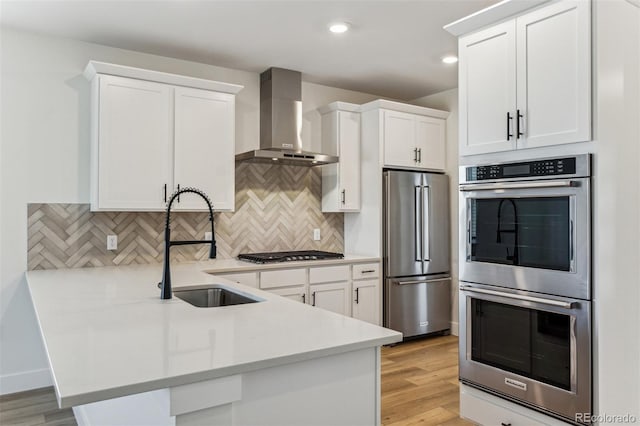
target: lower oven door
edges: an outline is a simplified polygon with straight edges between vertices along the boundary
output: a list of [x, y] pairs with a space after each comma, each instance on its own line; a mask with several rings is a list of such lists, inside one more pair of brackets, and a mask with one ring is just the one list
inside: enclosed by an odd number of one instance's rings
[[460, 315], [460, 379], [466, 383], [500, 395], [532, 407], [576, 422], [576, 413], [591, 413], [591, 306], [589, 301], [550, 296], [498, 287], [461, 282], [459, 303]]

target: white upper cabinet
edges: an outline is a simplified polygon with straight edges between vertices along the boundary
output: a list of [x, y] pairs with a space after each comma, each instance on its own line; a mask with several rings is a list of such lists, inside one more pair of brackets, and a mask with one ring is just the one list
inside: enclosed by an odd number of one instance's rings
[[585, 141], [591, 139], [591, 79], [590, 2], [582, 0], [562, 0], [516, 18], [459, 38], [460, 155], [470, 155]]
[[[377, 138], [382, 154], [381, 167], [393, 167], [405, 169], [444, 170], [445, 166], [446, 120], [449, 112], [407, 104], [383, 100], [378, 100], [366, 104], [361, 107], [362, 112], [367, 114], [366, 127], [362, 129], [368, 136]], [[377, 118], [372, 119], [371, 111], [376, 111]]]
[[100, 184], [92, 190], [92, 206], [103, 206], [119, 210], [157, 210], [163, 208], [164, 185], [170, 183], [172, 178], [172, 168], [170, 154], [173, 139], [172, 92], [169, 86], [156, 83], [112, 76], [102, 76], [93, 89], [99, 92], [99, 105], [97, 109], [99, 124], [95, 129], [99, 141], [93, 153], [93, 166], [94, 180]]
[[516, 87], [515, 32], [515, 21], [510, 21], [459, 39], [459, 91], [460, 113], [459, 131], [461, 155], [467, 155], [516, 149], [515, 124]]
[[591, 140], [591, 81], [590, 2], [583, 0], [564, 0], [518, 18], [516, 22], [517, 30], [517, 110], [520, 114], [520, 128], [521, 136], [518, 140], [518, 148], [527, 148]]
[[323, 192], [322, 207], [322, 212], [344, 212], [360, 210], [360, 193], [361, 189], [360, 168], [361, 157], [360, 148], [361, 144], [360, 129], [361, 123], [360, 119], [359, 106], [342, 102], [335, 102], [319, 110], [322, 115], [322, 153], [337, 155], [339, 159], [339, 163], [322, 166], [322, 188]]
[[[160, 211], [165, 209], [168, 198], [178, 187], [196, 187], [208, 194], [216, 210], [234, 210], [235, 98], [235, 94], [243, 87], [235, 85], [91, 61], [85, 71], [85, 75], [92, 83], [92, 123], [91, 210], [96, 211]], [[206, 205], [199, 199], [186, 193], [174, 206], [177, 210], [206, 211]]]
[[[174, 182], [176, 188], [190, 186], [203, 190], [209, 197], [216, 210], [233, 210], [235, 193], [234, 156], [235, 152], [235, 95], [220, 93], [199, 89], [175, 87], [175, 117]], [[203, 203], [199, 197], [186, 195], [176, 205], [176, 209], [185, 210], [195, 210], [202, 209]]]

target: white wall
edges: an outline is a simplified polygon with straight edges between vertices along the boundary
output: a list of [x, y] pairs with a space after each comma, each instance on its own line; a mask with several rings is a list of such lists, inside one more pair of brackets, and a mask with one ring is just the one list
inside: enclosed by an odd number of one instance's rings
[[[27, 265], [27, 202], [87, 203], [89, 199], [89, 85], [81, 74], [90, 59], [245, 85], [237, 98], [236, 152], [243, 152], [259, 146], [259, 74], [229, 69], [65, 39], [47, 37], [3, 28], [0, 37], [2, 41], [0, 79], [1, 93], [0, 198], [0, 386], [0, 393], [9, 393], [50, 384], [47, 362], [23, 275]], [[303, 82], [304, 147], [310, 150], [320, 150], [319, 116], [315, 111], [316, 107], [337, 100], [359, 103], [374, 100], [376, 96]]]
[[451, 330], [453, 335], [458, 335], [458, 253], [458, 179], [458, 89], [456, 88], [413, 100], [411, 103], [431, 108], [449, 111], [450, 113], [447, 119], [446, 128], [446, 160], [445, 173], [449, 176], [450, 194], [450, 226], [451, 230], [450, 234], [451, 242], [451, 268], [452, 284], [451, 289], [452, 305], [451, 320], [452, 326]]
[[596, 80], [595, 101], [595, 137], [598, 147], [595, 178], [594, 246], [595, 340], [595, 412], [602, 414], [631, 414], [640, 417], [640, 172], [640, 9], [623, 0], [600, 0], [595, 3], [594, 41]]

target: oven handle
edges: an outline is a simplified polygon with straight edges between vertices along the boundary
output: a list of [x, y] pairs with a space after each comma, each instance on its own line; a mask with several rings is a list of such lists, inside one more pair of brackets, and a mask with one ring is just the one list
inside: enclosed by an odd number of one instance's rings
[[566, 302], [554, 300], [535, 297], [514, 294], [497, 291], [482, 289], [466, 286], [459, 286], [460, 290], [472, 293], [484, 294], [498, 296], [513, 299], [543, 304], [569, 309], [573, 309], [573, 302]]
[[549, 188], [564, 188], [578, 186], [579, 182], [568, 180], [563, 180], [561, 181], [526, 182], [496, 183], [472, 184], [463, 184], [459, 186], [460, 191], [466, 192], [484, 190], [494, 190], [517, 189], [526, 189]]

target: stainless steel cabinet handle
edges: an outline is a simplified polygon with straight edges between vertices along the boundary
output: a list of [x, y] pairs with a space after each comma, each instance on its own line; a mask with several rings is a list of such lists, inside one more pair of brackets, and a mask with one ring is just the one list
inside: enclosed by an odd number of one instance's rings
[[346, 191], [344, 188], [341, 192], [341, 200], [342, 204], [345, 204], [346, 195]]
[[536, 303], [544, 304], [552, 306], [561, 307], [566, 309], [570, 309], [573, 307], [573, 303], [541, 298], [537, 297], [527, 296], [491, 290], [475, 288], [476, 287], [463, 286], [459, 286], [460, 290], [465, 292], [483, 294], [498, 296], [516, 300], [525, 301]]
[[313, 292], [312, 295], [312, 306], [315, 306], [316, 304], [316, 292]]
[[418, 161], [418, 148], [414, 148], [414, 162], [417, 163]]
[[451, 281], [451, 277], [446, 277], [442, 278], [438, 278], [423, 280], [400, 281], [397, 281], [396, 284], [401, 285], [407, 285], [428, 283], [446, 281]]
[[420, 163], [421, 163], [421, 148], [419, 148], [417, 149], [418, 153], [418, 158], [417, 162]]
[[518, 189], [556, 188], [562, 188], [575, 187], [579, 185], [579, 182], [568, 180], [563, 180], [561, 181], [531, 182], [492, 183], [480, 184], [463, 184], [459, 186], [460, 191], [466, 192], [486, 190], [495, 190]]
[[355, 302], [357, 304], [359, 304], [359, 288], [356, 288], [355, 291], [356, 295]]

